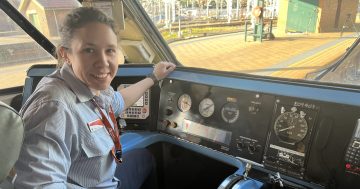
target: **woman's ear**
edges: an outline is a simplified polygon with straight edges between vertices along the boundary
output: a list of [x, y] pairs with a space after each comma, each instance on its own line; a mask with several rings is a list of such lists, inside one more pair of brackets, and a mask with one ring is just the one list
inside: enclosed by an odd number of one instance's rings
[[69, 51], [68, 49], [64, 47], [60, 47], [59, 52], [60, 57], [58, 58], [61, 58], [64, 62], [65, 63], [71, 65], [71, 63], [69, 57]]

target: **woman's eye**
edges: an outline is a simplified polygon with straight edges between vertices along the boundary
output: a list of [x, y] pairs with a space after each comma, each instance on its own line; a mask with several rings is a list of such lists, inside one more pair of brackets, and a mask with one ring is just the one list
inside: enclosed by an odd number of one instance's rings
[[93, 53], [94, 51], [94, 49], [90, 48], [85, 48], [84, 51], [88, 53]]
[[116, 53], [116, 50], [114, 49], [108, 49], [107, 52], [110, 53]]

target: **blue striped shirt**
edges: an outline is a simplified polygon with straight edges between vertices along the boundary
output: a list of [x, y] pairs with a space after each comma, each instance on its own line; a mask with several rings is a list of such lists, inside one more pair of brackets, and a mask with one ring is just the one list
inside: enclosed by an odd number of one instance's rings
[[98, 188], [116, 188], [117, 182], [114, 178], [116, 164], [113, 158], [109, 152], [114, 145], [113, 141], [103, 126], [93, 127], [97, 129], [90, 129], [89, 123], [101, 118], [101, 116], [90, 100], [94, 98], [98, 101], [105, 112], [107, 112], [111, 103], [116, 116], [118, 116], [124, 108], [124, 100], [120, 93], [115, 91], [110, 87], [106, 90], [102, 91], [98, 97], [94, 96], [88, 87], [75, 77], [71, 67], [66, 64], [60, 69], [42, 79], [31, 96], [20, 111], [25, 123], [25, 137], [19, 159], [15, 166], [18, 175], [15, 184], [16, 188]]

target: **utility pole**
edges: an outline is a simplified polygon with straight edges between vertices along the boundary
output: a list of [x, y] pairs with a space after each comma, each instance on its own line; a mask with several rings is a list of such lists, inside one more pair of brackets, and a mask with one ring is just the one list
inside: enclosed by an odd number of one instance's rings
[[158, 0], [158, 11], [159, 21], [163, 20], [162, 19], [162, 15], [161, 6], [161, 0]]
[[178, 10], [179, 8], [178, 12], [179, 16], [178, 14], [178, 38], [181, 38], [182, 37], [181, 28], [181, 7], [182, 9], [181, 5], [181, 1], [179, 0], [178, 3]]
[[172, 0], [171, 4], [172, 8], [172, 12], [171, 10], [172, 16], [172, 22], [175, 22], [176, 20], [176, 7], [175, 9], [176, 5], [175, 7], [176, 1], [177, 0]]
[[209, 5], [211, 1], [211, 0], [210, 1], [208, 0], [206, 2], [207, 6], [206, 13], [206, 17], [209, 18]]
[[236, 19], [239, 19], [239, 1], [241, 0], [237, 0], [236, 9]]
[[220, 12], [219, 16], [221, 16], [222, 12], [222, 10], [223, 0], [220, 0]]
[[155, 20], [155, 14], [156, 10], [155, 5], [155, 0], [152, 0], [151, 3], [152, 13], [152, 17], [153, 23]]
[[168, 0], [167, 1], [165, 0], [164, 3], [165, 18], [163, 19], [165, 19], [165, 23], [166, 27], [169, 27], [170, 20], [169, 22], [170, 19], [168, 18], [170, 17], [169, 14], [168, 4], [169, 4]]
[[226, 22], [230, 23], [232, 18], [232, 0], [227, 0], [227, 19], [228, 21]]
[[216, 19], [220, 18], [219, 17], [219, 0], [215, 0], [216, 2]]

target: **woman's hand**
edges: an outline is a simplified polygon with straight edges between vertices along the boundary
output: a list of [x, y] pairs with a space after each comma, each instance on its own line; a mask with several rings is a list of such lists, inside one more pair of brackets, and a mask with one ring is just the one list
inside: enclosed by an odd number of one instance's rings
[[154, 65], [154, 68], [152, 74], [151, 74], [146, 78], [128, 87], [121, 89], [120, 92], [125, 102], [125, 109], [129, 107], [135, 103], [145, 92], [148, 89], [158, 83], [158, 81], [163, 79], [176, 68], [175, 64], [168, 62], [159, 62], [158, 64]]
[[176, 68], [176, 65], [170, 62], [161, 62], [157, 63], [154, 67], [154, 68], [153, 72], [157, 80], [161, 80], [163, 79]]

